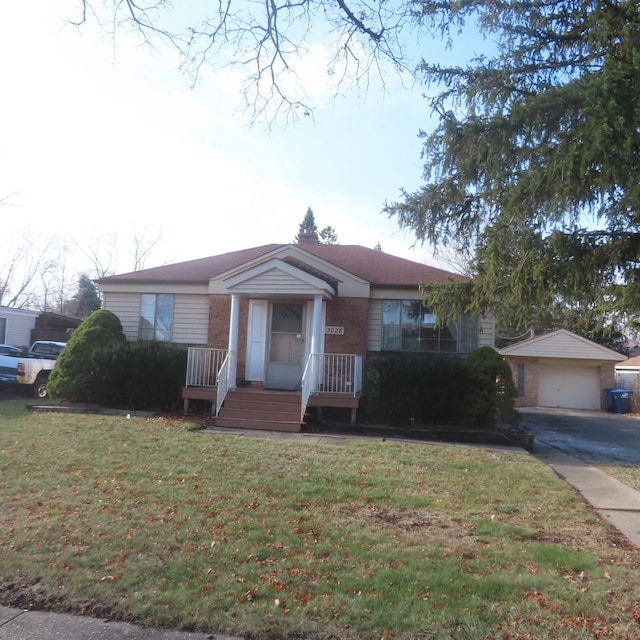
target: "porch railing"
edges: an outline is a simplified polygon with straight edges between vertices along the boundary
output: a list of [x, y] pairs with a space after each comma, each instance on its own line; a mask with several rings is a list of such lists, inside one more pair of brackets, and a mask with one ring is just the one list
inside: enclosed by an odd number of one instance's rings
[[216, 411], [215, 415], [218, 416], [219, 413], [229, 388], [229, 368], [233, 353], [230, 350], [227, 354], [219, 370], [216, 381], [217, 388], [216, 399]]
[[310, 354], [304, 370], [302, 382], [302, 395], [301, 418], [303, 420], [310, 396], [314, 393], [342, 394], [355, 396], [362, 391], [362, 368], [363, 360], [362, 356], [351, 354]]
[[228, 353], [227, 349], [217, 349], [197, 347], [190, 347], [188, 351], [186, 375], [186, 386], [216, 386], [219, 371]]

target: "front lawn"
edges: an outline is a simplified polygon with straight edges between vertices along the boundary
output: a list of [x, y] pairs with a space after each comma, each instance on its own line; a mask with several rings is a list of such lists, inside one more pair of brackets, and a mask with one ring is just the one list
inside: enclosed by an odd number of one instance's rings
[[18, 400], [0, 405], [0, 604], [80, 612], [161, 627], [232, 634], [256, 639], [445, 638], [490, 639], [589, 638], [640, 638], [640, 552], [590, 510], [578, 495], [544, 465], [525, 453], [455, 446], [402, 444], [379, 440], [245, 437], [191, 430], [185, 421], [88, 415], [27, 413]]

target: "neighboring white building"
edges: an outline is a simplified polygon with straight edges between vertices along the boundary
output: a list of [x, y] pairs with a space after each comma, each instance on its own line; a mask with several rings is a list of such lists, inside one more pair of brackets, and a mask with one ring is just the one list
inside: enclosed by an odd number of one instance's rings
[[40, 312], [17, 309], [4, 307], [0, 307], [0, 344], [8, 344], [19, 347], [30, 347], [32, 331], [35, 327]]
[[639, 391], [640, 373], [640, 356], [636, 356], [623, 361], [616, 364], [615, 369], [615, 373], [616, 387], [624, 389], [633, 389], [636, 393]]

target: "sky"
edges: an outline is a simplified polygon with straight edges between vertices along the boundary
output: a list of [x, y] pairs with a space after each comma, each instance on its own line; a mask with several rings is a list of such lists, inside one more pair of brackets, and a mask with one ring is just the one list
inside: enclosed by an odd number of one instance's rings
[[[76, 0], [32, 0], [28, 2], [5, 2], [0, 9], [0, 77], [3, 98], [0, 104], [0, 198], [10, 205], [0, 207], [3, 233], [17, 237], [29, 230], [61, 232], [80, 243], [68, 247], [77, 270], [90, 271], [91, 264], [81, 247], [98, 243], [100, 238], [120, 236], [116, 273], [130, 271], [132, 263], [126, 247], [133, 235], [159, 239], [145, 265], [149, 267], [270, 243], [292, 242], [308, 207], [313, 209], [318, 228], [333, 226], [341, 244], [381, 245], [385, 252], [430, 264], [439, 264], [428, 247], [413, 247], [414, 238], [380, 212], [385, 202], [399, 199], [401, 187], [413, 192], [420, 184], [422, 171], [418, 131], [430, 127], [430, 110], [418, 87], [412, 90], [391, 83], [387, 94], [372, 86], [364, 101], [352, 93], [316, 110], [315, 119], [304, 118], [293, 126], [277, 122], [271, 132], [249, 123], [247, 116], [236, 110], [241, 101], [235, 79], [224, 73], [206, 76], [194, 88], [179, 69], [179, 58], [168, 50], [153, 53], [122, 37], [115, 44], [90, 27], [78, 30], [64, 22], [75, 13]], [[317, 96], [322, 104], [322, 85], [317, 86]]]

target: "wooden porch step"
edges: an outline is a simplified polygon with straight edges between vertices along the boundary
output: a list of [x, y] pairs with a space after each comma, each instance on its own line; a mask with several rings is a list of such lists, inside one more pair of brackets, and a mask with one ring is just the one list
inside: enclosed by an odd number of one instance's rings
[[300, 392], [288, 392], [248, 389], [235, 389], [228, 392], [216, 421], [216, 426], [239, 428], [299, 432], [302, 424], [300, 419], [301, 397]]

